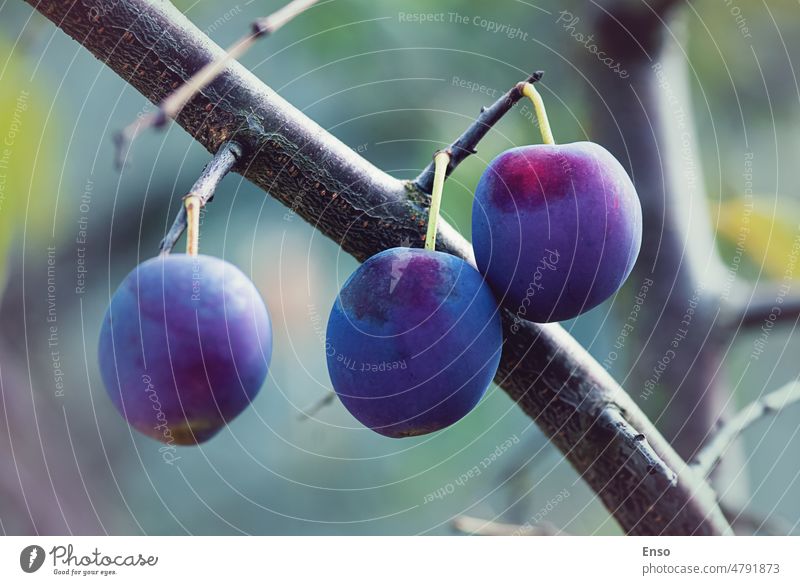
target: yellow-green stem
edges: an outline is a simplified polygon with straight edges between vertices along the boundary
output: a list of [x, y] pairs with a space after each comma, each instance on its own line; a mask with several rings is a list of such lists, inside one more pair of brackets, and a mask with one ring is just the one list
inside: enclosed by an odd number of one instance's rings
[[200, 197], [191, 193], [184, 198], [184, 202], [187, 218], [187, 235], [186, 254], [192, 256], [197, 256], [199, 252], [199, 234], [200, 212], [202, 205], [202, 201]]
[[522, 93], [532, 101], [535, 112], [542, 137], [543, 142], [550, 145], [555, 144], [555, 141], [550, 126], [542, 97], [536, 89], [534, 84], [526, 83], [523, 87]]
[[446, 175], [446, 171], [450, 161], [450, 155], [445, 151], [438, 151], [434, 157], [434, 177], [431, 198], [431, 205], [429, 214], [428, 225], [425, 243], [425, 249], [431, 251], [435, 250], [438, 221], [444, 182]]

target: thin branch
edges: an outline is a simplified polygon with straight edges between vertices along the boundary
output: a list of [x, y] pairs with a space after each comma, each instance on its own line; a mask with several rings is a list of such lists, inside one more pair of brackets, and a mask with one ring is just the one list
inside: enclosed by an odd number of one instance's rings
[[[514, 315], [503, 311], [505, 342], [496, 381], [564, 454], [628, 534], [727, 534], [731, 531], [709, 486], [691, 471], [636, 404], [591, 355], [559, 325], [539, 325], [525, 322], [513, 331]], [[236, 170], [340, 245], [344, 251], [362, 261], [376, 253], [406, 241], [422, 245], [429, 198], [412, 184], [385, 174], [281, 98], [237, 62], [233, 63], [178, 113], [177, 122], [212, 153], [233, 138], [243, 149]], [[185, 82], [181, 72], [193, 71], [224, 53], [170, 3], [151, 0], [131, 0], [110, 4], [102, 0], [84, 0], [80, 3], [28, 1], [151, 100], [158, 103], [165, 87]], [[470, 244], [445, 221], [440, 222], [436, 248], [475, 263]], [[98, 20], [85, 19], [85, 11], [94, 5], [98, 10]], [[129, 31], [128, 41], [121, 43], [115, 31]], [[142, 63], [137, 75], [130, 76], [129, 69]]]
[[127, 158], [130, 145], [141, 132], [149, 128], [159, 128], [164, 126], [168, 119], [175, 118], [188, 101], [215, 79], [231, 62], [239, 59], [253, 46], [258, 39], [271, 35], [294, 18], [314, 5], [319, 0], [294, 0], [269, 16], [260, 18], [253, 22], [248, 33], [229, 46], [225, 54], [205, 65], [159, 104], [157, 111], [142, 117], [133, 122], [114, 136], [117, 168], [122, 168]]
[[[222, 180], [234, 166], [241, 155], [241, 147], [232, 141], [222, 145], [214, 157], [206, 166], [187, 196], [192, 195], [199, 197], [202, 208], [212, 199], [219, 184]], [[162, 255], [169, 254], [187, 227], [187, 215], [185, 206], [182, 204], [170, 229], [161, 242], [159, 248]]]
[[[775, 323], [794, 324], [800, 317], [800, 291], [792, 290], [790, 283], [759, 285], [754, 290], [743, 290], [727, 310], [728, 317], [721, 325], [736, 330], [740, 328], [752, 329], [771, 328]], [[745, 289], [746, 285], [742, 283], [739, 288]]]
[[318, 400], [301, 412], [298, 416], [298, 420], [303, 421], [311, 419], [313, 417], [324, 408], [330, 405], [335, 401], [336, 393], [330, 390], [324, 397]]
[[464, 515], [455, 518], [452, 522], [452, 526], [454, 530], [463, 534], [482, 536], [566, 536], [566, 534], [550, 523], [542, 523], [535, 525], [520, 525], [510, 524], [486, 520]]
[[[522, 89], [526, 83], [534, 83], [540, 80], [544, 76], [544, 71], [536, 71], [526, 79], [516, 84], [493, 104], [491, 106], [482, 108], [480, 114], [458, 139], [453, 142], [448, 148], [444, 149], [450, 155], [450, 159], [445, 176], [449, 176], [458, 165], [469, 156], [477, 152], [476, 148], [478, 143], [488, 132], [523, 96]], [[426, 193], [431, 193], [433, 186], [433, 182], [435, 166], [432, 160], [414, 181], [417, 188]]]
[[707, 443], [692, 461], [691, 466], [701, 475], [705, 477], [710, 474], [736, 439], [754, 423], [764, 417], [780, 413], [784, 409], [800, 402], [800, 382], [793, 381], [780, 389], [766, 395], [755, 401], [743, 409], [721, 428]]
[[294, 0], [267, 17], [258, 18], [253, 24], [252, 27], [253, 34], [259, 37], [272, 34], [299, 15], [314, 5], [319, 0]]

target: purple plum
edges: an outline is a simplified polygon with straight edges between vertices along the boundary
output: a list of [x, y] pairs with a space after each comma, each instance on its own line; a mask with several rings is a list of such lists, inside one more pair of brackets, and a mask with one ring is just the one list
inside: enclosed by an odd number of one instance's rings
[[559, 145], [536, 145], [510, 149], [493, 160], [482, 176], [476, 189], [472, 215], [473, 243], [477, 264], [502, 305], [514, 313], [518, 321], [550, 322], [570, 319], [595, 307], [617, 291], [631, 272], [639, 252], [642, 234], [641, 206], [633, 184], [621, 164], [603, 147], [590, 141]]
[[397, 438], [431, 433], [455, 423], [475, 407], [491, 382], [498, 368], [502, 345], [502, 327], [496, 300], [480, 274], [466, 262], [450, 254], [409, 248], [392, 248], [371, 257], [350, 276], [335, 301], [328, 324], [326, 349], [328, 368], [333, 387], [347, 410], [364, 425], [385, 436]]
[[137, 266], [125, 279], [114, 294], [102, 325], [99, 343], [99, 361], [102, 378], [113, 403], [130, 425], [144, 434], [168, 444], [191, 445], [207, 441], [250, 404], [266, 378], [272, 345], [271, 323], [267, 310], [253, 283], [233, 264], [214, 257], [173, 254], [151, 259]]

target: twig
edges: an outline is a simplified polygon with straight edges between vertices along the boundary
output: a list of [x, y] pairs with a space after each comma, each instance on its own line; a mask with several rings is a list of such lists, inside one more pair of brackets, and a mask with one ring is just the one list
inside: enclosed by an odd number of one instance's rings
[[483, 536], [546, 536], [567, 535], [550, 523], [542, 523], [535, 525], [519, 525], [503, 523], [463, 515], [455, 518], [452, 522], [452, 526], [455, 531], [465, 534]]
[[[523, 89], [525, 84], [538, 82], [544, 75], [544, 71], [536, 71], [525, 80], [518, 83], [502, 96], [491, 106], [482, 108], [481, 113], [462, 135], [445, 150], [450, 155], [450, 159], [445, 176], [449, 176], [460, 163], [469, 156], [476, 153], [476, 146], [488, 132], [523, 96]], [[432, 193], [435, 166], [433, 160], [419, 175], [414, 182], [417, 188], [426, 193]]]
[[721, 428], [707, 443], [690, 464], [701, 476], [707, 477], [714, 469], [733, 442], [751, 425], [762, 417], [778, 413], [787, 407], [800, 402], [800, 382], [795, 380], [778, 390], [766, 395], [752, 403], [743, 409]]
[[174, 119], [190, 99], [215, 79], [231, 62], [240, 58], [254, 45], [256, 40], [271, 35], [294, 18], [315, 4], [319, 0], [294, 0], [271, 15], [257, 19], [252, 24], [248, 33], [229, 46], [225, 54], [206, 64], [160, 103], [157, 110], [134, 121], [114, 136], [117, 168], [122, 168], [126, 161], [131, 144], [140, 133], [146, 129], [163, 127], [170, 118]]
[[742, 290], [727, 312], [727, 319], [721, 324], [735, 330], [741, 328], [754, 329], [770, 327], [776, 322], [790, 325], [796, 322], [800, 316], [800, 292], [790, 289], [790, 283], [779, 284], [775, 283], [767, 285], [758, 285], [754, 291], [749, 291], [745, 285], [740, 286]]
[[330, 391], [327, 395], [320, 399], [304, 410], [298, 415], [298, 420], [302, 421], [307, 420], [314, 416], [325, 407], [333, 403], [336, 396], [335, 392]]
[[[221, 147], [213, 158], [206, 166], [186, 197], [195, 196], [199, 199], [200, 207], [204, 207], [212, 198], [219, 184], [222, 180], [233, 167], [241, 154], [241, 148], [236, 142], [227, 142]], [[182, 205], [170, 229], [159, 245], [161, 255], [169, 254], [187, 227], [187, 214], [185, 206]]]

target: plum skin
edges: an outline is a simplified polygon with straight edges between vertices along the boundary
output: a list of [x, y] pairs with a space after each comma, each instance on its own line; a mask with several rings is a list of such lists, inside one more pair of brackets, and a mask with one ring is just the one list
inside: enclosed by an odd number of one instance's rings
[[603, 147], [590, 141], [559, 145], [535, 145], [510, 149], [493, 160], [482, 176], [476, 189], [472, 216], [473, 244], [478, 268], [485, 276], [503, 306], [514, 312], [517, 318], [542, 323], [572, 318], [593, 308], [615, 293], [630, 274], [639, 252], [642, 235], [642, 210], [634, 186], [621, 164]]
[[123, 281], [113, 296], [101, 329], [98, 352], [101, 375], [108, 394], [117, 409], [132, 427], [146, 435], [168, 444], [191, 445], [207, 441], [247, 407], [259, 391], [266, 377], [272, 349], [271, 323], [267, 309], [250, 279], [230, 263], [214, 257], [172, 254], [151, 259], [137, 266]]
[[502, 346], [502, 326], [496, 300], [479, 273], [465, 261], [449, 254], [409, 248], [391, 248], [371, 257], [350, 276], [334, 303], [328, 323], [326, 349], [328, 370], [335, 390], [347, 410], [364, 425], [387, 437], [398, 438], [427, 434], [451, 425], [471, 411], [485, 393], [498, 368]]

